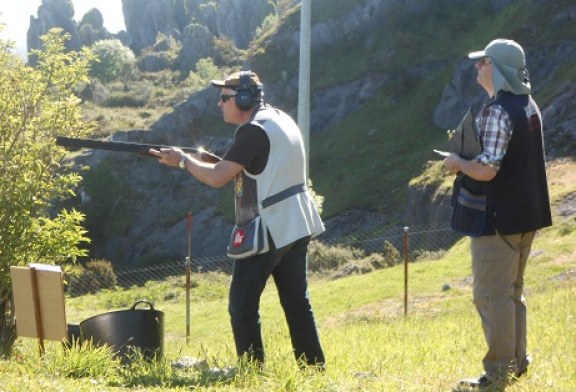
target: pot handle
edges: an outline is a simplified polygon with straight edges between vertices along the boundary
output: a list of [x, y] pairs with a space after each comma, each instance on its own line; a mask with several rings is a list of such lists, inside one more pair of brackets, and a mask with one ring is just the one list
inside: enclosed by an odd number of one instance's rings
[[136, 310], [136, 306], [141, 303], [145, 303], [145, 304], [149, 305], [150, 309], [148, 310], [154, 310], [153, 304], [149, 301], [145, 299], [141, 299], [141, 300], [136, 301], [130, 310]]

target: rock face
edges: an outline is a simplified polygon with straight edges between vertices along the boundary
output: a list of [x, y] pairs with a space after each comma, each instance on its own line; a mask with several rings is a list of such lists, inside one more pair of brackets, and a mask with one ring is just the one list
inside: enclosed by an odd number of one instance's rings
[[[30, 16], [30, 25], [27, 34], [27, 45], [28, 51], [42, 48], [42, 42], [40, 37], [44, 35], [51, 29], [55, 27], [61, 28], [67, 33], [72, 37], [65, 44], [67, 50], [79, 51], [82, 46], [89, 46], [98, 40], [112, 38], [112, 35], [103, 27], [103, 18], [100, 12], [96, 9], [92, 9], [86, 13], [78, 25], [74, 19], [75, 11], [71, 0], [42, 0], [42, 3], [38, 9], [37, 13], [38, 17]], [[36, 58], [30, 55], [28, 61], [32, 65], [36, 65]]]
[[199, 53], [206, 53], [207, 47], [214, 37], [227, 37], [239, 48], [246, 48], [251, 40], [255, 31], [262, 23], [265, 17], [274, 11], [268, 0], [252, 0], [248, 2], [240, 0], [231, 0], [223, 2], [214, 2], [202, 0], [122, 0], [122, 6], [125, 19], [127, 38], [127, 43], [137, 54], [144, 48], [154, 44], [159, 33], [169, 36], [176, 36], [186, 44], [186, 51], [196, 51], [192, 40], [200, 37], [199, 48], [203, 49]]

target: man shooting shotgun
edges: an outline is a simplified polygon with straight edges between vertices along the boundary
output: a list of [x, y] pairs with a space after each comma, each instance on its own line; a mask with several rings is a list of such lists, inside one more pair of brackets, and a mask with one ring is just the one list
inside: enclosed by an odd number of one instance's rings
[[145, 144], [130, 142], [106, 141], [90, 139], [83, 139], [58, 136], [56, 140], [57, 145], [65, 147], [69, 150], [73, 150], [81, 148], [87, 148], [101, 150], [136, 153], [148, 157], [159, 157], [149, 151], [152, 150], [158, 151], [162, 149], [177, 148], [184, 152], [195, 156], [202, 161], [214, 163], [221, 161], [219, 157], [200, 148], [178, 147], [174, 147], [161, 145]]
[[232, 144], [218, 163], [204, 162], [178, 148], [151, 149], [150, 152], [160, 158], [159, 163], [184, 170], [201, 182], [213, 187], [221, 187], [230, 182], [234, 181], [236, 222], [228, 247], [228, 256], [235, 258], [229, 297], [229, 312], [238, 356], [262, 364], [265, 358], [260, 326], [260, 297], [268, 279], [273, 277], [288, 324], [295, 356], [300, 366], [311, 365], [323, 370], [325, 360], [319, 339], [308, 291], [306, 271], [308, 246], [311, 237], [323, 233], [324, 227], [316, 207], [306, 187], [306, 158], [301, 132], [296, 123], [284, 112], [264, 102], [263, 87], [257, 75], [249, 70], [234, 73], [224, 80], [213, 80], [212, 85], [220, 89], [219, 105], [225, 122], [237, 126]]

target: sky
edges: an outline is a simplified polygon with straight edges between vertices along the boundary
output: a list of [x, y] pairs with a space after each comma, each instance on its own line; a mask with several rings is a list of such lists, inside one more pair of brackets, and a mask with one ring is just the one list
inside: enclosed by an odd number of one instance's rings
[[[24, 58], [27, 52], [26, 43], [26, 37], [28, 29], [30, 25], [30, 15], [37, 17], [38, 8], [42, 4], [42, 0], [0, 0], [0, 23], [5, 25], [4, 29], [0, 34], [1, 39], [15, 41], [16, 47], [16, 52]], [[125, 29], [121, 0], [72, 0], [75, 12], [74, 19], [78, 22], [87, 11], [93, 8], [98, 8], [103, 16], [104, 22], [104, 26], [109, 32], [114, 33]]]

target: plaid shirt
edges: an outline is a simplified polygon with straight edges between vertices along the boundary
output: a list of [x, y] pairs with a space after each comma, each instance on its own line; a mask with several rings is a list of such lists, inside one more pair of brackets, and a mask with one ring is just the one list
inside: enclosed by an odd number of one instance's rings
[[497, 171], [500, 169], [501, 162], [506, 153], [513, 129], [509, 114], [499, 105], [490, 105], [482, 111], [482, 113], [477, 117], [476, 122], [483, 148], [483, 150], [475, 159], [478, 163], [492, 167]]

